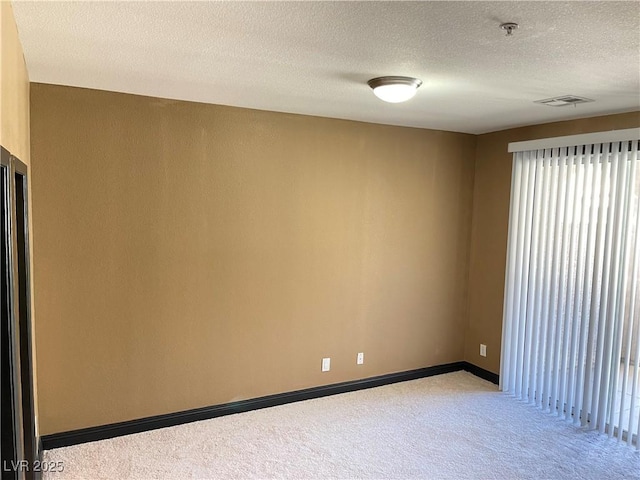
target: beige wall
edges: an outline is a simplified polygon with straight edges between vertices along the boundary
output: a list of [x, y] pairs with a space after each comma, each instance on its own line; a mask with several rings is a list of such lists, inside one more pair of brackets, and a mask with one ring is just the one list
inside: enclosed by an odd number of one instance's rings
[[[36, 305], [38, 313], [38, 355], [41, 431], [46, 434], [462, 360], [466, 319], [466, 293], [476, 140], [475, 136], [182, 102], [33, 83], [31, 92]], [[323, 356], [332, 357], [332, 372], [319, 372]], [[365, 365], [356, 367], [356, 353], [365, 352]]]
[[29, 165], [30, 157], [29, 124], [29, 80], [10, 1], [0, 1], [0, 144], [6, 149], [25, 163]]
[[[598, 117], [512, 129], [478, 136], [476, 158], [469, 291], [469, 322], [466, 334], [465, 361], [499, 374], [505, 272], [512, 155], [507, 152], [507, 144], [511, 142], [635, 127], [640, 127], [640, 112]], [[487, 358], [481, 357], [479, 352], [479, 343], [487, 344]]]

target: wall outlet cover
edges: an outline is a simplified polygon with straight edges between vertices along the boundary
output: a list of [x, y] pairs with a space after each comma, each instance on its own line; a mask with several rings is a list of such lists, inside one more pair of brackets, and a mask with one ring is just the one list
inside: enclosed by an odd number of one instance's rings
[[323, 358], [322, 361], [322, 372], [325, 372], [330, 371], [330, 358]]

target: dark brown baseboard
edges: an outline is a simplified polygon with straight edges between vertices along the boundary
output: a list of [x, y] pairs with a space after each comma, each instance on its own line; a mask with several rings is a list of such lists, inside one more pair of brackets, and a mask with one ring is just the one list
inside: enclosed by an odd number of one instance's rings
[[458, 362], [345, 382], [278, 394], [235, 402], [133, 420], [42, 436], [42, 448], [46, 450], [95, 441], [193, 422], [295, 402], [386, 385], [406, 381], [463, 370], [497, 384], [499, 376], [467, 362]]

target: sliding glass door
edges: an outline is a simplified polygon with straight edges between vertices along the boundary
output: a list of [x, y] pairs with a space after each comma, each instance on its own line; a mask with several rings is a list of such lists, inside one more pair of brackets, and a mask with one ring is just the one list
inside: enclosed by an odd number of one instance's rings
[[576, 423], [636, 444], [640, 421], [640, 235], [640, 164], [638, 140], [518, 152], [514, 153], [500, 381], [502, 389]]

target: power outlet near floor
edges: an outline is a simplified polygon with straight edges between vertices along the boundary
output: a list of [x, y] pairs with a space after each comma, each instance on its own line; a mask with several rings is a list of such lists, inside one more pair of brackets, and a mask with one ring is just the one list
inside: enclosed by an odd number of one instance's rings
[[485, 357], [487, 356], [486, 348], [487, 348], [485, 344], [480, 344], [480, 356]]
[[357, 364], [360, 365], [364, 363], [364, 354], [365, 353], [361, 352], [357, 354]]
[[326, 372], [330, 371], [330, 358], [323, 358], [322, 361], [322, 372]]

